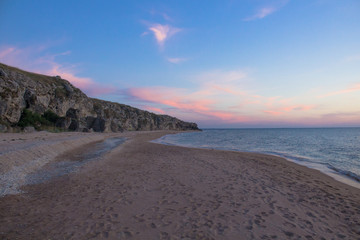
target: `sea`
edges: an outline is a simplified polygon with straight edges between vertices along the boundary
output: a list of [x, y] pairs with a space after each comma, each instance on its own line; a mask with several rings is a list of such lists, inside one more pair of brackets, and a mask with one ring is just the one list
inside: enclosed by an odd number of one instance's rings
[[154, 142], [163, 144], [198, 148], [215, 149], [248, 152], [254, 152], [275, 155], [305, 166], [316, 169], [342, 182], [355, 187], [360, 188], [360, 128], [273, 128], [271, 129], [205, 129], [200, 132], [187, 132], [169, 135], [164, 136]]

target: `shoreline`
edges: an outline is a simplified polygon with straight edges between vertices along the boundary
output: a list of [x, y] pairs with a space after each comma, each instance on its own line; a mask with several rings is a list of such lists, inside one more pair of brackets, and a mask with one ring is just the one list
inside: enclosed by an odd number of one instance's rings
[[[309, 163], [304, 162], [294, 159], [282, 156], [280, 154], [263, 152], [247, 151], [226, 150], [219, 148], [208, 148], [192, 147], [173, 144], [163, 143], [152, 141], [151, 142], [153, 143], [170, 146], [176, 146], [180, 147], [197, 149], [204, 150], [210, 150], [227, 151], [237, 153], [245, 153], [261, 154], [269, 156], [277, 157], [285, 160], [289, 162], [294, 163], [300, 166], [303, 166], [309, 169], [316, 170], [320, 173], [330, 177], [334, 180], [340, 183], [342, 183], [355, 188], [360, 189], [360, 182], [345, 174], [346, 173], [343, 174], [338, 171], [332, 169], [322, 164], [314, 162], [307, 162]], [[309, 166], [311, 165], [315, 166], [313, 167]]]
[[[78, 171], [37, 185], [28, 185], [22, 188], [26, 193], [0, 197], [0, 236], [6, 239], [49, 238], [96, 239], [100, 238], [121, 239], [140, 239], [146, 237], [153, 239], [171, 239], [192, 238], [215, 239], [269, 239], [298, 238], [317, 239], [321, 236], [327, 239], [336, 238], [355, 239], [360, 236], [360, 190], [337, 181], [320, 172], [276, 156], [262, 154], [179, 147], [148, 142], [162, 136], [176, 132], [157, 131], [159, 132], [130, 132], [116, 134], [116, 137], [125, 137], [129, 140], [104, 155], [100, 161], [89, 162]], [[70, 158], [73, 151], [69, 151], [62, 158]]]
[[[337, 181], [356, 188], [360, 189], [360, 176], [354, 173], [350, 172], [349, 173], [344, 170], [338, 169], [327, 163], [320, 163], [315, 161], [307, 160], [299, 160], [298, 157], [287, 154], [283, 154], [275, 152], [261, 151], [249, 151], [228, 149], [224, 148], [206, 147], [195, 147], [173, 143], [169, 143], [162, 140], [166, 135], [162, 137], [151, 142], [164, 145], [173, 146], [178, 146], [188, 148], [203, 149], [218, 150], [235, 152], [242, 153], [256, 153], [263, 154], [271, 156], [283, 158], [287, 161], [294, 163], [298, 165], [307, 167], [307, 168], [316, 170], [332, 178]], [[287, 129], [286, 127], [281, 129]], [[318, 129], [317, 127], [313, 129]]]

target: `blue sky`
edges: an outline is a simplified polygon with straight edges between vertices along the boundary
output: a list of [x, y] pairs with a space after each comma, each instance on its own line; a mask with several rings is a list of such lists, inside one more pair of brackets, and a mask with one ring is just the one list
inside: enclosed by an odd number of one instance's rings
[[202, 127], [275, 127], [360, 126], [360, 1], [356, 0], [295, 0], [163, 1], [38, 1], [0, 0], [0, 62], [43, 74], [60, 75], [93, 97], [127, 104], [157, 113], [172, 115], [184, 120], [196, 122]]

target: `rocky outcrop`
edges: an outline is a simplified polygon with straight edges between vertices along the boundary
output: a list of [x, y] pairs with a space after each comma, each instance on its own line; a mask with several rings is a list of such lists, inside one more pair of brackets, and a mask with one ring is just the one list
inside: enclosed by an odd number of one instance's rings
[[56, 127], [68, 130], [75, 131], [116, 132], [126, 130], [198, 130], [196, 123], [188, 123], [167, 115], [160, 115], [121, 104], [87, 97], [83, 92], [67, 81], [58, 76], [54, 77], [47, 76], [28, 72], [12, 67], [0, 63], [0, 125], [5, 129], [16, 126], [20, 119], [23, 110], [28, 109], [35, 113], [42, 114], [49, 110], [61, 117], [56, 120]]

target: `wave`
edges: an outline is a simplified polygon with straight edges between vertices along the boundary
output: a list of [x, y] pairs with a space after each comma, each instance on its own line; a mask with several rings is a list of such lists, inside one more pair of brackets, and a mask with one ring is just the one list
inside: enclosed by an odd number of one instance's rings
[[327, 164], [330, 169], [340, 174], [352, 179], [353, 180], [354, 180], [359, 183], [360, 183], [360, 176], [350, 171], [339, 169], [335, 167], [330, 164]]

